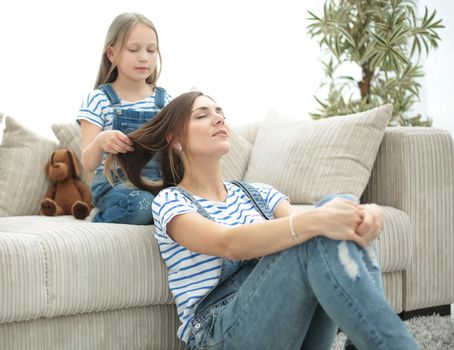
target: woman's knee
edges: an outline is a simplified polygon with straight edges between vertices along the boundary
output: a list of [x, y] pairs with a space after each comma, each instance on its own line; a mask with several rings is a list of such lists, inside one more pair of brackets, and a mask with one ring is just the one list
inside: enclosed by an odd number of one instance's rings
[[374, 248], [370, 247], [366, 249], [359, 246], [354, 241], [338, 241], [323, 237], [316, 237], [315, 239], [317, 247], [315, 248], [323, 258], [324, 261], [331, 261], [332, 266], [339, 266], [339, 271], [343, 271], [353, 282], [359, 277], [361, 268], [367, 262], [373, 270], [379, 270], [379, 265], [376, 257]]

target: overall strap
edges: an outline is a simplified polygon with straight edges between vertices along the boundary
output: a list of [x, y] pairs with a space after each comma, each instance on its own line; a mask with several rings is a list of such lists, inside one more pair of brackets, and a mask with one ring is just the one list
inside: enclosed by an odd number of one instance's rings
[[214, 220], [211, 216], [200, 204], [193, 196], [193, 195], [184, 189], [180, 187], [173, 187], [174, 189], [178, 191], [186, 197], [189, 201], [195, 205], [199, 214], [212, 221], [214, 221]]
[[100, 86], [99, 89], [105, 93], [111, 103], [111, 105], [115, 105], [120, 104], [121, 101], [116, 93], [112, 87], [111, 84], [107, 83]]
[[249, 198], [253, 203], [258, 212], [266, 219], [269, 220], [273, 219], [273, 215], [267, 204], [256, 188], [250, 184], [246, 182], [235, 180], [231, 181], [231, 183], [241, 188], [243, 191]]
[[155, 100], [155, 105], [160, 109], [164, 108], [165, 104], [166, 90], [160, 87], [156, 87]]

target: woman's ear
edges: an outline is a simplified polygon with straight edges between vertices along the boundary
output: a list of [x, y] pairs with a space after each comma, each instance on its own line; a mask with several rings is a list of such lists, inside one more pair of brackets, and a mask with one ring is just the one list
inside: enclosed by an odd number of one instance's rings
[[170, 135], [169, 134], [166, 138], [166, 140], [169, 145], [169, 147], [180, 152], [184, 149], [183, 148], [180, 142], [174, 141], [172, 140], [172, 136]]
[[180, 142], [171, 142], [170, 145], [173, 149], [179, 151], [177, 152], [182, 152], [183, 148]]

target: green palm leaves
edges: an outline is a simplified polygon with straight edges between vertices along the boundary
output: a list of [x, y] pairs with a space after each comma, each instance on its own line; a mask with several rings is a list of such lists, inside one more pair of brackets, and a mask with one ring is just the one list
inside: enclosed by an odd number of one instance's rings
[[[394, 104], [391, 125], [431, 125], [431, 120], [423, 120], [417, 115], [410, 116], [412, 106], [418, 100], [421, 86], [417, 79], [424, 75], [420, 61], [422, 56], [428, 54], [431, 49], [436, 49], [440, 40], [437, 30], [444, 27], [441, 19], [436, 19], [436, 11], [430, 12], [426, 7], [423, 17], [417, 17], [415, 1], [410, 0], [327, 0], [324, 6], [322, 15], [318, 16], [309, 10], [308, 34], [319, 42], [320, 47], [329, 53], [329, 60], [324, 62], [325, 77], [322, 82], [322, 86], [327, 87], [327, 96], [325, 100], [315, 97], [319, 104], [319, 112], [311, 114], [315, 119], [361, 111], [387, 103]], [[341, 66], [354, 63], [361, 69], [361, 80], [348, 76], [336, 74]]]

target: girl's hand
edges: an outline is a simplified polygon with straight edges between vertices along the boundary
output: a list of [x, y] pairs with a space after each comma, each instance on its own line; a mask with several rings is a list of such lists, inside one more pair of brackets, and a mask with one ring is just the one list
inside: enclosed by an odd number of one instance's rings
[[96, 141], [101, 148], [106, 152], [112, 153], [114, 154], [130, 152], [134, 151], [134, 148], [132, 147], [133, 143], [127, 136], [120, 131], [116, 130], [107, 130], [99, 133], [96, 137]]
[[356, 233], [368, 242], [369, 242], [377, 238], [380, 232], [383, 225], [384, 217], [383, 210], [378, 205], [374, 204], [367, 204], [365, 205], [360, 205], [362, 212], [362, 221], [356, 229]]
[[368, 243], [366, 239], [357, 233], [357, 229], [363, 221], [364, 210], [360, 206], [360, 205], [348, 200], [340, 198], [335, 198], [317, 209], [321, 212], [322, 219], [320, 223], [320, 227], [319, 234], [334, 240], [349, 240], [355, 242], [362, 247], [366, 247]]

